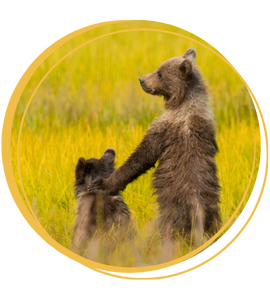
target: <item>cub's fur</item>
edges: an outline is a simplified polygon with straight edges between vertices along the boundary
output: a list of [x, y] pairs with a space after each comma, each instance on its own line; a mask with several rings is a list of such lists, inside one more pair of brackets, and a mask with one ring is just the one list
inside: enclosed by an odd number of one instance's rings
[[111, 147], [104, 152], [100, 159], [91, 158], [87, 160], [83, 157], [79, 158], [75, 171], [75, 195], [78, 199], [78, 206], [76, 222], [73, 238], [73, 250], [79, 252], [86, 249], [88, 244], [92, 237], [96, 237], [105, 232], [118, 233], [123, 230], [123, 226], [127, 229], [130, 219], [130, 212], [122, 197], [118, 194], [114, 196], [104, 195], [97, 193], [91, 193], [87, 190], [87, 186], [94, 180], [101, 178], [106, 179], [114, 172], [114, 166], [115, 152]]
[[140, 78], [140, 83], [144, 91], [153, 95], [159, 95], [164, 96], [166, 112], [153, 122], [150, 129], [146, 133], [141, 143], [125, 162], [109, 178], [96, 180], [89, 185], [89, 190], [102, 190], [107, 194], [115, 194], [120, 190], [124, 190], [126, 185], [151, 168], [152, 168], [159, 159], [159, 164], [154, 173], [153, 187], [156, 189], [157, 199], [160, 209], [159, 225], [164, 236], [184, 234], [188, 237], [193, 236], [196, 244], [200, 244], [203, 232], [211, 236], [219, 229], [220, 224], [219, 207], [219, 181], [217, 177], [217, 168], [214, 156], [218, 150], [215, 135], [215, 127], [210, 109], [208, 105], [208, 94], [201, 75], [195, 63], [196, 51], [190, 47], [182, 57], [171, 58], [160, 65], [157, 70]]

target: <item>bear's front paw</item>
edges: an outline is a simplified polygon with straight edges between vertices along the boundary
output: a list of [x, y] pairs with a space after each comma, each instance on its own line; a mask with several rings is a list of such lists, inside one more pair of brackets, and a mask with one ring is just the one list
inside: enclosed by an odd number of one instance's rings
[[104, 179], [97, 179], [92, 182], [87, 186], [87, 190], [92, 193], [100, 192], [105, 193], [105, 191], [106, 187], [105, 189]]

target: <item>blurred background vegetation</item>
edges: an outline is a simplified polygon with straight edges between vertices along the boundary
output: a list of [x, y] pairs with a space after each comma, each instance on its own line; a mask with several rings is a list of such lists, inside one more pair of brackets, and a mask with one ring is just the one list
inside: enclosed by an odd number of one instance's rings
[[[76, 202], [73, 191], [74, 169], [79, 156], [99, 158], [108, 147], [113, 147], [116, 151], [116, 166], [121, 165], [138, 145], [152, 121], [164, 111], [162, 98], [144, 93], [139, 84], [138, 77], [153, 71], [164, 61], [172, 57], [183, 55], [187, 48], [194, 47], [197, 52], [197, 63], [203, 74], [209, 89], [218, 132], [217, 139], [220, 150], [216, 157], [222, 189], [220, 206], [222, 222], [226, 223], [239, 204], [248, 185], [254, 157], [254, 145], [256, 145], [255, 169], [247, 195], [237, 216], [240, 214], [251, 193], [257, 174], [260, 156], [260, 134], [256, 112], [247, 88], [232, 68], [220, 58], [199, 43], [202, 43], [213, 49], [210, 45], [193, 35], [178, 28], [160, 23], [143, 21], [134, 21], [107, 25], [83, 33], [67, 42], [50, 55], [40, 66], [29, 81], [19, 101], [13, 121], [12, 136], [12, 160], [15, 177], [23, 198], [27, 197], [42, 225], [51, 236], [65, 247], [70, 247], [76, 212]], [[156, 219], [158, 208], [152, 196], [151, 181], [152, 170], [127, 187], [123, 195], [132, 212], [137, 232], [137, 249], [141, 258], [139, 263], [131, 254], [124, 259], [121, 246], [109, 256], [96, 258], [101, 262], [114, 265], [133, 266], [160, 263], [159, 256], [160, 243], [153, 239], [149, 241], [147, 226]], [[92, 39], [107, 33], [134, 28], [167, 30], [187, 36], [181, 37], [163, 32], [144, 30], [117, 33], [86, 43]], [[23, 194], [18, 173], [17, 151], [19, 127], [27, 107], [20, 139], [19, 162], [25, 195]], [[179, 258], [193, 249], [189, 244], [182, 242], [174, 250], [174, 258]], [[42, 81], [28, 107], [29, 100], [40, 81]], [[61, 58], [77, 47], [78, 48], [58, 63]], [[45, 78], [44, 75], [53, 68]]]

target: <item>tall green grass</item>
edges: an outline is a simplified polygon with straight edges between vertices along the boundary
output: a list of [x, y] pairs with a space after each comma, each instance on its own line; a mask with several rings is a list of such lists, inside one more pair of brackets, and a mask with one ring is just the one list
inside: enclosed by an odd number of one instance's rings
[[[79, 156], [99, 158], [108, 147], [113, 147], [116, 151], [116, 165], [121, 165], [138, 145], [152, 121], [164, 111], [162, 98], [152, 96], [143, 92], [139, 84], [138, 77], [154, 70], [165, 60], [183, 54], [187, 48], [194, 47], [197, 51], [197, 62], [210, 89], [212, 105], [217, 125], [217, 140], [220, 151], [216, 157], [222, 189], [220, 207], [222, 223], [226, 223], [237, 207], [246, 189], [251, 175], [254, 153], [254, 145], [256, 145], [255, 168], [249, 189], [242, 206], [237, 216], [241, 213], [253, 188], [258, 170], [260, 154], [260, 134], [255, 108], [246, 87], [236, 73], [224, 62], [210, 51], [198, 44], [187, 39], [161, 32], [137, 31], [116, 34], [99, 39], [83, 46], [68, 56], [50, 72], [35, 94], [26, 114], [21, 135], [19, 158], [22, 180], [26, 195], [42, 225], [52, 237], [65, 247], [70, 247], [76, 211], [76, 202], [73, 191], [74, 169]], [[101, 262], [114, 265], [133, 266], [161, 263], [160, 251], [161, 247], [159, 240], [148, 231], [149, 224], [154, 223], [159, 210], [152, 197], [151, 180], [152, 169], [126, 188], [123, 195], [132, 212], [137, 234], [136, 240], [133, 245], [136, 249], [139, 259], [120, 245], [114, 252], [107, 256], [101, 255], [97, 258]], [[37, 70], [28, 83], [18, 104], [13, 123], [11, 144], [13, 169], [20, 191], [22, 191], [18, 176], [17, 149], [19, 126], [28, 101], [37, 85], [49, 69], [68, 52], [90, 39], [115, 30], [130, 28], [158, 28], [186, 34], [182, 30], [152, 22], [138, 22], [110, 25], [87, 32], [69, 41], [48, 57]], [[180, 257], [193, 249], [186, 241], [182, 240], [174, 248], [173, 258]]]

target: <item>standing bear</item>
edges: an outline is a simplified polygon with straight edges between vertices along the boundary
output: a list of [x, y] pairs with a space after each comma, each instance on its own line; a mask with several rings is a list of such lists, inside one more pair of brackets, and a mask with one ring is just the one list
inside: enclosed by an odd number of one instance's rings
[[176, 235], [184, 235], [188, 238], [192, 238], [195, 244], [200, 244], [204, 232], [210, 237], [220, 228], [219, 204], [219, 181], [217, 177], [217, 168], [214, 156], [218, 150], [215, 135], [215, 127], [211, 111], [208, 104], [209, 100], [206, 88], [201, 75], [195, 63], [196, 53], [194, 49], [189, 48], [182, 57], [171, 58], [163, 63], [153, 72], [139, 78], [141, 86], [147, 94], [164, 96], [166, 112], [152, 123], [151, 127], [146, 133], [141, 143], [125, 162], [122, 166], [116, 169], [109, 178], [93, 181], [88, 187], [89, 191], [102, 191], [107, 194], [115, 194], [124, 189], [130, 183], [155, 165], [156, 161], [160, 161], [154, 173], [153, 185], [160, 210], [159, 224], [161, 232], [164, 237], [170, 237]]

